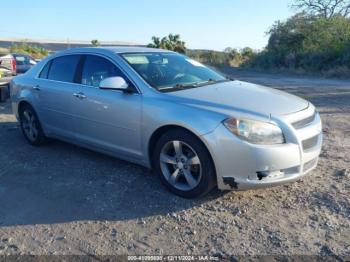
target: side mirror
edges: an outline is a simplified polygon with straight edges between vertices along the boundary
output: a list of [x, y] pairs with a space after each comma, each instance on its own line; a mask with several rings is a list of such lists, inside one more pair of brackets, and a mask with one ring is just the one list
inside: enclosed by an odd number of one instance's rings
[[124, 92], [129, 93], [133, 92], [128, 83], [121, 77], [110, 77], [101, 81], [99, 87], [101, 89], [120, 90]]

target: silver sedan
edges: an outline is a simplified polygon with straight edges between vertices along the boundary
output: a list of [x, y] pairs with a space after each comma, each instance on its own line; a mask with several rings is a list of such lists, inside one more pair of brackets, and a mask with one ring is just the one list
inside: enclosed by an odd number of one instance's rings
[[322, 144], [321, 122], [320, 117], [312, 104], [302, 99], [280, 91], [244, 82], [231, 80], [198, 62], [179, 54], [163, 50], [132, 47], [112, 48], [86, 48], [66, 50], [44, 59], [25, 74], [17, 77], [11, 82], [11, 94], [13, 111], [20, 123], [24, 136], [30, 144], [37, 146], [42, 144], [49, 138], [60, 139], [154, 169], [166, 187], [182, 197], [197, 197], [207, 193], [216, 187], [222, 190], [243, 190], [277, 185], [297, 180], [316, 168]]

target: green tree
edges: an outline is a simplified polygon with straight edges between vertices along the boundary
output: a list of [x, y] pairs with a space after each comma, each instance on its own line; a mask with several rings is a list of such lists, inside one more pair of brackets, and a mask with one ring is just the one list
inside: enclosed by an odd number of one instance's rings
[[228, 48], [225, 48], [223, 52], [228, 54], [232, 52], [233, 50], [234, 49], [230, 47], [226, 47]]
[[158, 48], [165, 49], [173, 51], [180, 53], [186, 53], [186, 49], [185, 42], [181, 40], [181, 39], [180, 35], [176, 34], [177, 35], [170, 34], [169, 35], [162, 38], [161, 39], [158, 37], [153, 36], [152, 39], [152, 43], [151, 43], [147, 46], [153, 48]]
[[235, 67], [239, 67], [242, 63], [242, 56], [240, 52], [236, 49], [235, 48], [231, 48], [231, 50], [228, 54], [227, 61], [226, 63], [230, 66]]
[[294, 0], [292, 7], [305, 12], [309, 14], [323, 17], [327, 19], [337, 16], [341, 16], [345, 17], [349, 16], [350, 12], [350, 0]]
[[252, 66], [256, 66], [262, 68], [278, 68], [301, 69], [309, 71], [326, 71], [337, 68], [348, 68], [350, 71], [350, 20], [342, 16], [336, 16], [329, 18], [317, 16], [313, 16], [305, 13], [300, 13], [283, 22], [279, 21], [274, 24], [268, 33], [269, 37], [268, 45], [264, 51], [256, 55], [247, 63]]
[[246, 47], [242, 49], [241, 52], [242, 57], [244, 57], [248, 59], [251, 59], [249, 58], [253, 57], [254, 53], [254, 50], [253, 49], [249, 47]]

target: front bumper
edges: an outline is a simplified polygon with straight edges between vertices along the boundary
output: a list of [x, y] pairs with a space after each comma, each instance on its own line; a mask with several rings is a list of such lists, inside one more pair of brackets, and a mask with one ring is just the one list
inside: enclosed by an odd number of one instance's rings
[[298, 180], [316, 168], [322, 145], [322, 132], [321, 119], [317, 113], [311, 123], [297, 129], [291, 124], [297, 121], [311, 116], [316, 110], [311, 106], [307, 109], [297, 113], [273, 120], [279, 124], [282, 128], [286, 138], [287, 143], [279, 145], [254, 145], [244, 141], [235, 136], [221, 124], [213, 133], [202, 136], [214, 160], [217, 176], [217, 180], [218, 188], [222, 190], [244, 190], [274, 186]]

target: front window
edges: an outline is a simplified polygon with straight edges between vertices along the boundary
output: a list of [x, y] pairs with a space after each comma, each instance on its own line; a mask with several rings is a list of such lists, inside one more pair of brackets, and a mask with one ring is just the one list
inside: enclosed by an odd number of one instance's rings
[[188, 88], [193, 88], [206, 85], [220, 82], [229, 81], [223, 76], [200, 63], [185, 56], [174, 53], [154, 53], [128, 53], [122, 54], [122, 56], [148, 84], [160, 91], [164, 92], [168, 92], [180, 90]]
[[84, 67], [82, 73], [82, 77], [81, 84], [95, 87], [99, 87], [100, 82], [105, 79], [111, 77], [119, 76], [125, 78], [124, 76], [118, 68], [111, 62], [104, 58], [97, 56], [91, 55], [87, 55], [85, 60]]

